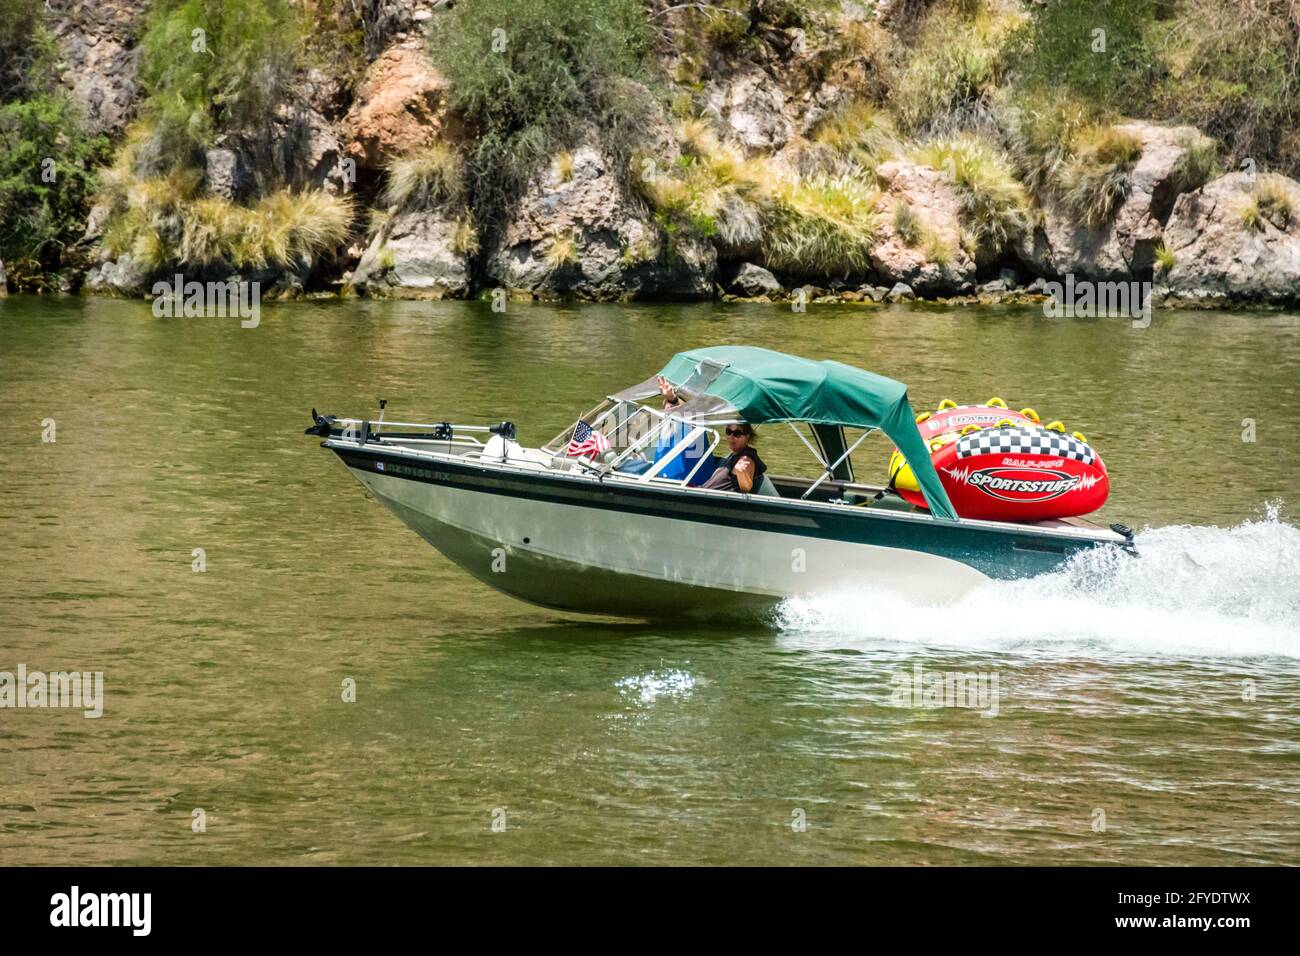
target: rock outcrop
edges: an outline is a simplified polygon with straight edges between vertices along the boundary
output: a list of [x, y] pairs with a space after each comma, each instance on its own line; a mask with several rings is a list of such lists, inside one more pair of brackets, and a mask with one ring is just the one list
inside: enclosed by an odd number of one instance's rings
[[144, 294], [150, 276], [148, 270], [139, 264], [128, 253], [115, 260], [105, 259], [90, 269], [84, 278], [81, 291], [88, 293], [113, 296], [137, 297]]
[[148, 5], [147, 0], [47, 0], [46, 6], [53, 15], [52, 25], [63, 68], [62, 79], [82, 111], [84, 128], [91, 133], [116, 134], [122, 131], [133, 114], [137, 92], [138, 51], [134, 42], [141, 19]]
[[725, 79], [715, 80], [706, 85], [704, 96], [708, 110], [726, 126], [731, 137], [749, 153], [774, 152], [786, 145], [794, 136], [794, 126], [786, 116], [786, 97], [779, 83], [761, 67], [753, 66]]
[[236, 201], [245, 193], [249, 177], [241, 153], [232, 149], [215, 147], [207, 150], [205, 158], [205, 187], [210, 195], [230, 201]]
[[750, 263], [743, 263], [730, 283], [733, 292], [743, 296], [756, 298], [762, 296], [773, 298], [784, 295], [785, 290], [781, 284], [769, 270]]
[[[1164, 232], [1165, 245], [1174, 258], [1173, 267], [1156, 275], [1163, 292], [1174, 304], [1219, 305], [1238, 300], [1286, 305], [1300, 300], [1300, 183], [1279, 175], [1251, 175], [1239, 172], [1219, 177], [1196, 191], [1179, 196]], [[1257, 197], [1265, 187], [1280, 199], [1271, 207]]]
[[[355, 182], [354, 167], [348, 164], [334, 125], [305, 98], [290, 104], [284, 104], [277, 110], [272, 132], [270, 157], [263, 165], [264, 187], [283, 184], [296, 189], [324, 188], [329, 193], [347, 192]], [[247, 148], [256, 148], [250, 142]]]
[[[891, 285], [903, 283], [922, 295], [951, 294], [972, 285], [976, 274], [976, 264], [962, 246], [960, 224], [961, 200], [943, 174], [928, 166], [901, 161], [889, 161], [878, 166], [876, 174], [883, 190], [878, 208], [879, 237], [870, 250], [871, 263], [881, 279]], [[910, 235], [904, 235], [898, 224], [901, 207], [903, 216], [913, 217], [915, 223]]]
[[[711, 298], [720, 280], [730, 295], [782, 299], [796, 280], [828, 286], [822, 301], [872, 301], [957, 296], [974, 301], [1025, 294], [1016, 275], [993, 278], [1013, 258], [1041, 281], [1065, 276], [1106, 281], [1154, 278], [1169, 301], [1197, 304], [1300, 302], [1300, 204], [1300, 184], [1276, 177], [1272, 214], [1245, 215], [1256, 185], [1239, 173], [1201, 185], [1210, 142], [1193, 128], [1134, 121], [1114, 127], [1142, 145], [1126, 177], [1127, 191], [1104, 226], [1092, 227], [1060, 199], [1049, 195], [1012, 249], [976, 247], [963, 217], [973, 215], [967, 196], [944, 172], [901, 158], [880, 164], [821, 134], [818, 125], [848, 105], [878, 101], [882, 88], [876, 50], [916, 16], [915, 4], [882, 0], [843, 0], [816, 17], [796, 19], [753, 5], [741, 43], [661, 49], [662, 65], [680, 67], [673, 115], [705, 117], [730, 148], [716, 168], [717, 184], [681, 176], [691, 189], [717, 187], [720, 198], [690, 219], [662, 197], [657, 215], [630, 185], [613, 157], [630, 155], [593, 133], [561, 163], [539, 172], [480, 255], [468, 218], [451, 212], [395, 210], [373, 236], [354, 226], [349, 253], [315, 269], [252, 278], [286, 293], [332, 285], [375, 297], [461, 298], [493, 284], [526, 296], [598, 299]], [[388, 161], [445, 141], [459, 151], [468, 134], [429, 52], [450, 20], [447, 0], [366, 0], [332, 7], [347, 50], [333, 60], [306, 59], [285, 98], [255, 130], [221, 129], [197, 164], [204, 193], [241, 205], [279, 189], [356, 193], [359, 208], [381, 201]], [[849, 274], [835, 277], [762, 269], [765, 229], [773, 227], [755, 190], [721, 188], [739, 155], [765, 174], [808, 178], [821, 173], [877, 178], [876, 236]], [[84, 114], [86, 130], [119, 140], [138, 109], [138, 38], [151, 0], [47, 0], [64, 82]], [[638, 118], [636, 152], [662, 170], [685, 170], [700, 157], [683, 154], [660, 95], [630, 80], [617, 80], [619, 103]], [[79, 250], [96, 262], [83, 281], [86, 292], [146, 295], [151, 277], [127, 254], [113, 262], [98, 248], [108, 206], [93, 207]], [[141, 178], [158, 177], [174, 161], [156, 147], [136, 171]], [[653, 5], [666, 23], [692, 14], [664, 0]], [[361, 56], [352, 39], [360, 29], [366, 64], [361, 78]]]
[[376, 298], [411, 298], [434, 299], [467, 297], [472, 287], [467, 242], [460, 223], [433, 212], [408, 212], [395, 215], [375, 235], [357, 267], [349, 284], [360, 294]]
[[410, 42], [386, 50], [368, 68], [356, 92], [355, 100], [342, 125], [343, 151], [363, 167], [378, 168], [389, 158], [426, 146], [436, 138], [456, 132], [447, 128], [454, 123], [447, 109], [448, 84], [433, 67], [423, 42]]
[[435, 9], [445, 5], [445, 0], [368, 0], [360, 5], [363, 35], [367, 54], [372, 59], [390, 46], [420, 38], [434, 16]]
[[712, 296], [717, 254], [710, 243], [685, 236], [671, 244], [642, 202], [628, 193], [604, 152], [593, 139], [573, 152], [564, 172], [554, 166], [533, 181], [485, 264], [487, 279], [511, 291], [543, 297], [575, 296], [599, 301], [662, 296], [695, 300]]
[[1090, 279], [1119, 280], [1149, 277], [1154, 266], [1154, 254], [1185, 178], [1184, 166], [1189, 149], [1203, 146], [1206, 138], [1191, 126], [1170, 127], [1147, 123], [1128, 123], [1115, 126], [1115, 131], [1136, 137], [1141, 142], [1142, 153], [1130, 172], [1128, 192], [1108, 223], [1097, 230], [1083, 223], [1077, 213], [1055, 198], [1044, 201], [1040, 225], [1023, 238], [1019, 251], [1021, 260], [1036, 274], [1049, 276], [1070, 273]]

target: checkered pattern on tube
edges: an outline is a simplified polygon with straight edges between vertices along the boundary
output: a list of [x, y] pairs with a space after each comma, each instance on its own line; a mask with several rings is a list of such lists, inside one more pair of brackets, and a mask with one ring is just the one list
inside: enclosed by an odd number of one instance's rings
[[958, 458], [964, 458], [987, 454], [1033, 454], [1072, 459], [1088, 464], [1095, 463], [1095, 454], [1089, 445], [1067, 434], [1036, 427], [1005, 427], [981, 429], [961, 437], [957, 440]]

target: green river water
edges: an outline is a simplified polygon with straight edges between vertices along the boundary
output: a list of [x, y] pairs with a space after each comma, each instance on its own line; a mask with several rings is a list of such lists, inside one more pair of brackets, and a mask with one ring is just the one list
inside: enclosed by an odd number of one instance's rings
[[[1300, 861], [1300, 333], [1296, 315], [1157, 312], [1145, 331], [1119, 319], [1046, 319], [1037, 308], [926, 309], [813, 306], [802, 316], [778, 306], [571, 306], [342, 302], [265, 305], [255, 330], [226, 318], [156, 319], [145, 302], [17, 297], [0, 301], [0, 390], [6, 439], [0, 461], [0, 669], [103, 671], [103, 717], [62, 709], [0, 709], [0, 864], [832, 863], [841, 864], [1274, 864]], [[649, 376], [676, 350], [712, 343], [752, 344], [859, 365], [908, 381], [916, 408], [998, 395], [1083, 431], [1105, 457], [1114, 487], [1100, 518], [1139, 528], [1140, 559], [1086, 563], [1038, 580], [988, 584], [949, 606], [913, 606], [870, 588], [789, 604], [765, 626], [658, 625], [567, 616], [516, 603], [464, 575], [393, 518], [303, 432], [311, 409], [373, 417], [383, 395], [390, 420], [516, 421], [525, 444], [546, 441], [602, 395]], [[972, 670], [999, 677], [999, 712], [893, 707], [891, 674]], [[792, 440], [769, 428], [763, 454], [776, 468]], [[859, 457], [859, 476], [884, 473], [886, 445]], [[342, 701], [344, 679], [356, 681], [356, 702]]]

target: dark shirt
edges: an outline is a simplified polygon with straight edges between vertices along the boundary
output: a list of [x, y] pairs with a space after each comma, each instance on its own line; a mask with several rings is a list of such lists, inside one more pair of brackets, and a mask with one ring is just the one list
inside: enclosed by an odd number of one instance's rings
[[733, 472], [735, 466], [741, 458], [750, 458], [753, 462], [751, 494], [756, 491], [766, 470], [766, 466], [753, 448], [747, 447], [736, 453], [730, 455], [705, 483], [703, 487], [720, 490], [741, 491]]

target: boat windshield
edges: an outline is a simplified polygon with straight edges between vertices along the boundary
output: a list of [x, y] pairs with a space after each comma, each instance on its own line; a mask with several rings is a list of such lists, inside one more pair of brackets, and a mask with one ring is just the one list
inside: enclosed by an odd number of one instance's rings
[[[712, 453], [721, 440], [716, 423], [699, 424], [691, 418], [631, 401], [611, 397], [583, 416], [542, 447], [555, 460], [582, 458], [599, 462], [610, 470], [647, 481], [656, 479], [684, 484], [711, 473]], [[583, 422], [604, 440], [595, 445], [574, 440]]]

